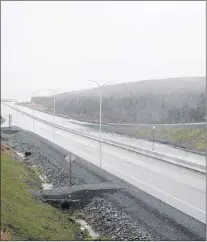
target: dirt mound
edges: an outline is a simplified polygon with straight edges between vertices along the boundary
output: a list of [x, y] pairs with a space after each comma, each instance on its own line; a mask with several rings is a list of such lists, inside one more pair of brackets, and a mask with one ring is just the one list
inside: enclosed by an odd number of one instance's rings
[[15, 156], [15, 152], [6, 144], [1, 144], [1, 155], [4, 155]]
[[10, 235], [8, 230], [7, 229], [3, 229], [5, 230], [1, 231], [1, 241], [9, 241], [10, 239]]

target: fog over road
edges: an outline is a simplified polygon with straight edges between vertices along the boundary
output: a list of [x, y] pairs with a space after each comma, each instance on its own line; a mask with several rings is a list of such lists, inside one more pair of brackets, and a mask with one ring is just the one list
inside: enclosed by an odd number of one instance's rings
[[[123, 179], [133, 185], [170, 205], [206, 224], [206, 174], [188, 169], [160, 160], [107, 144], [103, 143], [102, 146], [102, 159], [103, 169]], [[55, 143], [88, 161], [98, 166], [99, 166], [99, 142], [95, 140], [55, 128]], [[8, 126], [8, 115], [12, 113], [12, 124], [20, 127], [24, 129], [32, 131], [33, 125], [33, 119], [2, 104], [1, 103], [1, 112], [6, 121], [2, 126]], [[34, 132], [43, 137], [49, 140], [53, 140], [53, 134], [54, 128], [39, 121], [35, 120], [35, 128]], [[76, 124], [68, 123], [65, 118], [56, 117], [56, 123], [62, 126], [72, 128], [81, 131], [88, 132], [91, 134], [99, 134], [91, 128]], [[160, 151], [172, 152], [175, 155], [181, 155], [182, 150], [174, 152], [173, 148], [156, 144], [156, 149]], [[205, 157], [188, 152], [189, 159], [196, 162], [205, 163]], [[35, 111], [35, 116], [37, 116], [48, 121], [53, 122], [53, 116], [51, 115]], [[121, 136], [104, 133], [104, 137], [109, 135], [111, 139], [119, 137], [122, 142], [128, 142], [129, 138], [124, 138]], [[28, 113], [32, 114], [32, 110], [28, 108]], [[26, 110], [26, 108], [21, 107], [22, 110]], [[186, 156], [185, 152], [182, 154]], [[134, 140], [130, 142], [136, 142]], [[138, 140], [137, 142], [142, 142]]]

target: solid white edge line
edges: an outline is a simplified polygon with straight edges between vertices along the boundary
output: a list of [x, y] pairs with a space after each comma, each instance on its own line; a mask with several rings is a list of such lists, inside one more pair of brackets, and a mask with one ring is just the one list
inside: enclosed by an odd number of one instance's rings
[[[123, 174], [143, 184], [154, 189], [155, 190], [159, 191], [159, 192], [164, 194], [174, 199], [175, 200], [176, 200], [194, 209], [204, 214], [206, 214], [206, 212], [195, 207], [179, 199], [178, 198], [171, 195], [157, 188], [142, 181], [132, 176], [130, 176], [127, 174], [123, 172], [119, 171], [118, 172]], [[104, 166], [108, 166], [109, 167], [113, 170], [118, 171], [116, 170], [110, 166], [106, 164], [104, 164]]]
[[[184, 204], [204, 214], [206, 214], [206, 212], [195, 207], [175, 197], [157, 188], [142, 181], [132, 176], [130, 176], [127, 174], [123, 172], [119, 171], [118, 172], [123, 174], [143, 184], [154, 189], [155, 190], [159, 191], [159, 192], [164, 194]], [[104, 164], [104, 166], [108, 166], [109, 167], [113, 170], [118, 171], [116, 170], [110, 166], [106, 164]]]

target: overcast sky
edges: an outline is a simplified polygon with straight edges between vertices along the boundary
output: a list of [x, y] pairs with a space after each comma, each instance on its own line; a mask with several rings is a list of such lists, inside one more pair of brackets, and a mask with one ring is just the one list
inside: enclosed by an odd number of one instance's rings
[[188, 76], [205, 76], [206, 62], [205, 1], [187, 1], [183, 2], [177, 1], [149, 2], [133, 1], [107, 2], [101, 1], [91, 2], [53, 1], [49, 2], [39, 1], [19, 2], [13, 1], [1, 1], [1, 86], [2, 98], [11, 95], [20, 98], [23, 92], [24, 99], [30, 97], [34, 91], [40, 91], [39, 94], [49, 94], [46, 88], [58, 89], [62, 92], [94, 87], [96, 85], [87, 81], [91, 79], [103, 83], [107, 81], [128, 82], [149, 79]]

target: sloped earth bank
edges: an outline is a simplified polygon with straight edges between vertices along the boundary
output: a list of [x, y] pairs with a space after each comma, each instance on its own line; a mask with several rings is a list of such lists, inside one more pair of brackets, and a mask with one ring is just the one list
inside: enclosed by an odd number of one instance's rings
[[[120, 179], [77, 157], [76, 161], [72, 162], [72, 185], [78, 185], [112, 181], [121, 184], [124, 188], [121, 190], [103, 194], [98, 197], [93, 197], [81, 207], [84, 218], [95, 231], [101, 235], [108, 235], [110, 239], [117, 240], [202, 240], [206, 240], [206, 230], [204, 224], [186, 215], [142, 191], [132, 186]], [[35, 134], [22, 130], [15, 136], [3, 141], [19, 152], [32, 151], [31, 159], [32, 164], [37, 166], [41, 171], [42, 175], [45, 175], [54, 187], [65, 186], [69, 186], [69, 165], [65, 158], [68, 154], [67, 151]]]

